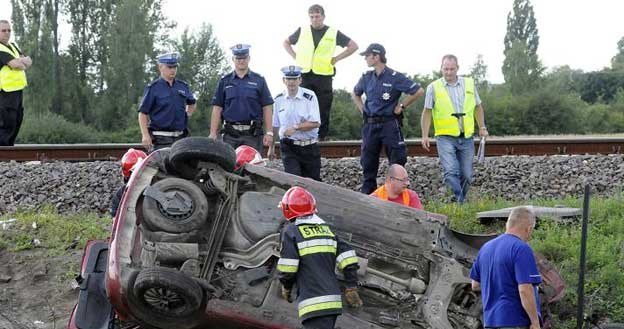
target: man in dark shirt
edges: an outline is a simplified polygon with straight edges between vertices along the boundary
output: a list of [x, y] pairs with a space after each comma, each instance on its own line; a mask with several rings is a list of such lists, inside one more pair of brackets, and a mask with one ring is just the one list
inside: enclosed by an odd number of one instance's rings
[[161, 76], [146, 86], [141, 104], [139, 108], [139, 114], [138, 118], [142, 136], [142, 143], [146, 149], [152, 151], [171, 146], [175, 141], [188, 136], [188, 118], [195, 110], [196, 99], [190, 90], [187, 82], [176, 78], [179, 56], [177, 52], [158, 55], [158, 68]]
[[32, 64], [31, 58], [22, 54], [22, 53], [15, 43], [10, 43], [11, 30], [11, 26], [9, 22], [5, 20], [0, 20], [0, 146], [13, 146], [23, 120], [24, 111], [23, 106], [23, 89], [27, 86], [27, 82], [25, 72]]
[[[324, 25], [325, 14], [322, 6], [315, 4], [310, 7], [308, 11], [311, 25], [300, 27], [282, 43], [285, 49], [303, 70], [301, 87], [312, 90], [318, 98], [321, 120], [321, 125], [319, 129], [319, 137], [322, 141], [327, 137], [329, 130], [330, 113], [333, 97], [332, 79], [335, 74], [335, 63], [349, 56], [358, 49], [358, 45], [352, 40], [337, 29]], [[337, 45], [346, 49], [335, 57], [334, 52]], [[297, 45], [297, 53], [293, 49], [292, 45]]]
[[[407, 160], [407, 154], [406, 147], [401, 129], [401, 114], [406, 108], [424, 94], [424, 91], [417, 82], [412, 81], [403, 74], [391, 69], [386, 66], [385, 48], [381, 44], [373, 43], [360, 55], [365, 56], [366, 64], [374, 69], [364, 73], [355, 87], [352, 94], [353, 101], [363, 117], [364, 121], [362, 132], [361, 163], [363, 170], [363, 181], [361, 192], [367, 194], [372, 193], [377, 187], [377, 176], [382, 145], [385, 146], [388, 159], [390, 165], [397, 163], [403, 166]], [[399, 99], [403, 92], [409, 95], [399, 103]], [[366, 94], [366, 104], [362, 99], [362, 94]]]

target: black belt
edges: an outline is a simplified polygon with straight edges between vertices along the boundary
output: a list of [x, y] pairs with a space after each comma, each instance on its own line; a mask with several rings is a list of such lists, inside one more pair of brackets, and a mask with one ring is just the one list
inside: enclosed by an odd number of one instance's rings
[[247, 120], [245, 121], [225, 121], [225, 124], [234, 125], [247, 125], [260, 124], [263, 122], [259, 120]]
[[390, 121], [395, 120], [397, 119], [393, 116], [374, 116], [370, 117], [364, 117], [364, 122], [367, 123], [374, 123], [372, 124], [379, 123], [384, 123]]

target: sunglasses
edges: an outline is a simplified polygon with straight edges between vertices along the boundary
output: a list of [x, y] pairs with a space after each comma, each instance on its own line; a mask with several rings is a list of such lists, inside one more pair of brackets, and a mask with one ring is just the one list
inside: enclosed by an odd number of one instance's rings
[[9, 33], [13, 30], [9, 29], [1, 29], [0, 32], [9, 32]]

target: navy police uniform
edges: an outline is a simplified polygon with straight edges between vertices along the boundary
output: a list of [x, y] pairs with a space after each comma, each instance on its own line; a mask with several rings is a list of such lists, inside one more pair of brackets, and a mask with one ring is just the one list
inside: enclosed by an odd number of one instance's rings
[[[389, 164], [397, 164], [404, 165], [407, 160], [407, 152], [401, 128], [401, 118], [396, 116], [393, 112], [402, 93], [413, 95], [421, 88], [419, 84], [409, 79], [403, 74], [386, 67], [378, 77], [374, 70], [368, 71], [364, 73], [354, 88], [354, 94], [358, 96], [366, 94], [363, 119], [361, 155], [361, 163], [363, 170], [363, 181], [361, 192], [367, 194], [372, 193], [377, 187], [376, 179], [378, 171], [381, 148], [385, 146]], [[381, 50], [385, 56], [385, 49], [379, 44]]]
[[[223, 76], [219, 82], [211, 103], [222, 108], [222, 119], [224, 123], [222, 132], [223, 141], [235, 148], [242, 145], [248, 145], [261, 152], [263, 151], [263, 131], [262, 127], [263, 115], [263, 107], [274, 103], [264, 77], [250, 70], [243, 78], [238, 77], [235, 71]], [[244, 57], [249, 56], [249, 45], [238, 44], [230, 48], [235, 57]]]
[[[164, 78], [160, 77], [150, 83], [145, 88], [143, 97], [138, 111], [148, 115], [150, 119], [148, 127], [152, 138], [153, 150], [167, 147], [177, 140], [188, 136], [188, 116], [186, 110], [186, 105], [192, 105], [196, 103], [196, 99], [190, 90], [188, 83], [175, 78], [171, 86]], [[167, 65], [178, 66], [179, 53], [168, 53], [158, 56], [158, 62]]]
[[[299, 86], [297, 93], [294, 97], [290, 97], [287, 90], [279, 94], [275, 98], [272, 127], [279, 128], [280, 148], [281, 156], [285, 172], [303, 177], [308, 177], [320, 181], [321, 156], [318, 141], [319, 127], [305, 132], [298, 130], [298, 125], [304, 122], [321, 122], [318, 101], [314, 91]], [[288, 66], [281, 69], [285, 79], [297, 79], [301, 77], [301, 68], [297, 66]], [[285, 136], [285, 131], [291, 127], [295, 128], [295, 133], [290, 136]]]
[[324, 221], [316, 215], [297, 218], [293, 223], [287, 223], [282, 230], [280, 258], [277, 267], [279, 274], [279, 279], [285, 289], [291, 290], [296, 281], [297, 290], [298, 314], [305, 328], [333, 328], [337, 316], [342, 313], [342, 301], [340, 287], [335, 275], [335, 268], [343, 272], [347, 288], [355, 287], [357, 283], [358, 260], [354, 250], [347, 244], [341, 241]]

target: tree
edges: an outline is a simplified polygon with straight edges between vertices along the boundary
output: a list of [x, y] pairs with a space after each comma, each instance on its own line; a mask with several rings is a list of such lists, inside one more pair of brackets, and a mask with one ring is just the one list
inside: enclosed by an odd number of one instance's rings
[[504, 40], [505, 50], [504, 52], [505, 58], [502, 69], [505, 80], [513, 94], [519, 94], [536, 88], [543, 70], [542, 65], [537, 55], [537, 51], [539, 44], [539, 38], [537, 26], [532, 5], [530, 4], [530, 0], [514, 0], [513, 8], [508, 15], [507, 20], [507, 32]]
[[483, 92], [487, 91], [488, 87], [487, 74], [487, 70], [488, 66], [484, 62], [482, 54], [478, 54], [476, 59], [470, 71], [470, 75], [474, 80], [478, 91], [483, 91]]
[[612, 66], [612, 70], [623, 71], [624, 71], [624, 37], [623, 37], [618, 41], [617, 45], [618, 49], [618, 53], [612, 58], [611, 62]]

